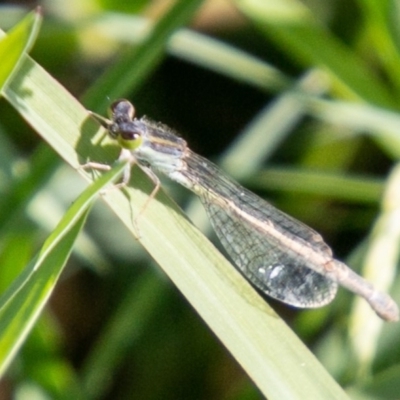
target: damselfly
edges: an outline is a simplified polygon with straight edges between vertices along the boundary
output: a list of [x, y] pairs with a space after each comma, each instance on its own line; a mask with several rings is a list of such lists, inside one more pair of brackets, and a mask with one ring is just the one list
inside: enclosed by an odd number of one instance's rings
[[[160, 172], [189, 189], [199, 196], [206, 210], [219, 239], [236, 265], [245, 277], [261, 291], [278, 300], [297, 307], [320, 307], [330, 302], [335, 296], [338, 284], [365, 298], [370, 305], [381, 318], [390, 321], [397, 321], [399, 312], [397, 305], [387, 294], [380, 292], [345, 264], [333, 258], [332, 251], [317, 232], [300, 222], [280, 211], [224, 174], [217, 166], [188, 149], [186, 142], [165, 125], [154, 122], [146, 118], [136, 119], [133, 105], [126, 100], [117, 100], [110, 106], [110, 120], [94, 115], [107, 130], [111, 138], [116, 140], [122, 148], [120, 158], [129, 160], [123, 179], [123, 185], [129, 181], [131, 165], [137, 164], [155, 181], [155, 187], [150, 198], [154, 196], [160, 185], [159, 180], [152, 170]], [[90, 166], [108, 169], [110, 167], [90, 162]]]

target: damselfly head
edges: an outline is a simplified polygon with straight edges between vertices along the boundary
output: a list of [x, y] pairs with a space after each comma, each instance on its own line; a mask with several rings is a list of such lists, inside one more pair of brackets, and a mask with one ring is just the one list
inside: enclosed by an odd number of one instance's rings
[[135, 108], [128, 100], [120, 99], [112, 103], [109, 109], [109, 115], [111, 120], [107, 127], [109, 133], [112, 138], [116, 139], [121, 146], [126, 149], [133, 150], [137, 149], [142, 143], [142, 134], [143, 130], [142, 123], [138, 120], [134, 119], [135, 112]]
[[134, 119], [135, 109], [133, 105], [128, 100], [120, 99], [113, 102], [109, 108], [109, 119], [105, 118], [102, 116], [93, 112], [89, 112], [108, 132], [109, 136], [117, 141], [124, 149], [134, 150], [138, 148], [142, 143], [143, 124], [138, 120]]

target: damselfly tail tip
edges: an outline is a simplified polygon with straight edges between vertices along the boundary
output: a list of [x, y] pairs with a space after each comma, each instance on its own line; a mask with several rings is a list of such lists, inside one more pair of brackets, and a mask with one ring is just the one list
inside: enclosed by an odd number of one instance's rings
[[391, 322], [395, 322], [399, 321], [399, 310], [398, 306], [391, 297], [383, 293], [377, 292], [373, 297], [368, 300], [371, 306], [375, 311], [379, 317], [386, 321]]

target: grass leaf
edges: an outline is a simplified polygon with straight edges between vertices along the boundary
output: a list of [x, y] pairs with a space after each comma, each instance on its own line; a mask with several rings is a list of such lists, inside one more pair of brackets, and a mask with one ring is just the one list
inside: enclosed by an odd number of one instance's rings
[[69, 256], [77, 236], [82, 228], [93, 200], [100, 191], [120, 174], [124, 165], [120, 164], [111, 171], [98, 180], [94, 184], [87, 188], [67, 212], [56, 228], [48, 238], [37, 256], [27, 266], [16, 280], [6, 291], [0, 299], [0, 374], [4, 373], [11, 360], [24, 341], [48, 300], [55, 286]]
[[29, 14], [0, 40], [0, 60], [2, 60], [0, 64], [0, 89], [4, 86], [11, 75], [18, 67], [23, 56], [23, 55], [29, 51], [35, 41], [40, 28], [41, 18], [39, 11], [37, 11]]

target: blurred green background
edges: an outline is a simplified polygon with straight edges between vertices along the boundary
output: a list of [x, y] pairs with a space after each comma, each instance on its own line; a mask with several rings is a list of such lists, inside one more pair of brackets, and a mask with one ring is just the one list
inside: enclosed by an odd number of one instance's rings
[[[137, 113], [169, 125], [185, 137], [193, 150], [219, 163], [234, 177], [281, 209], [319, 231], [341, 259], [379, 284], [390, 286], [396, 266], [399, 234], [396, 222], [398, 178], [392, 172], [400, 153], [400, 120], [397, 115], [400, 85], [399, 62], [399, 5], [397, 1], [281, 1], [137, 1], [43, 1], [44, 24], [31, 56], [90, 109], [103, 114], [114, 97], [127, 97], [135, 104]], [[89, 218], [86, 229], [45, 312], [0, 385], [0, 399], [112, 399], [263, 399], [252, 382], [167, 278], [99, 200]], [[3, 291], [40, 246], [68, 206], [86, 186], [76, 172], [64, 164], [2, 98], [0, 112], [0, 205], [1, 236], [0, 243], [0, 287]], [[352, 294], [341, 290], [332, 304], [320, 310], [300, 311], [272, 301], [272, 305], [353, 398], [395, 399], [400, 397], [400, 329], [395, 323], [382, 328], [373, 321], [371, 330], [378, 330], [372, 345], [359, 339]], [[191, 219], [213, 237], [204, 215], [187, 191], [165, 180], [162, 186], [188, 213]], [[15, 24], [36, 2], [1, 3], [0, 26], [4, 31]], [[147, 38], [143, 34], [150, 20], [157, 24], [158, 32]], [[393, 281], [392, 293], [398, 292], [399, 282]], [[383, 254], [375, 245], [384, 241]], [[368, 259], [380, 260], [370, 268]], [[28, 175], [29, 185], [20, 185]]]

